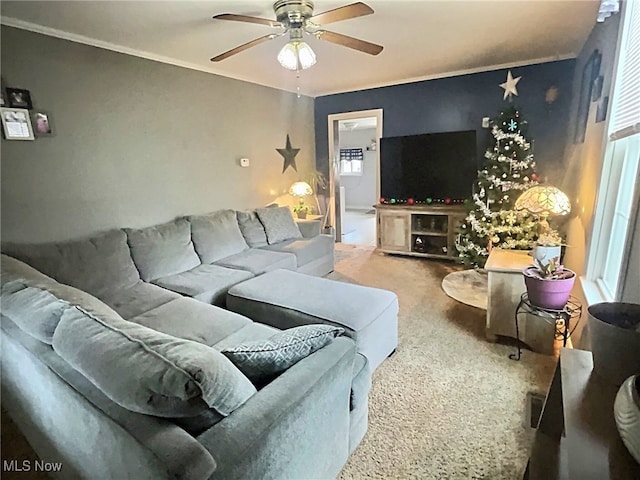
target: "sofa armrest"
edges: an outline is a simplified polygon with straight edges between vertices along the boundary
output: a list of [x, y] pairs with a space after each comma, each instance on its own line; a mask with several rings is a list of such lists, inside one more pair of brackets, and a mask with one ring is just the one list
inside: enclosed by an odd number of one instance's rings
[[112, 478], [204, 480], [210, 477], [217, 465], [207, 450], [184, 430], [164, 419], [129, 411], [111, 401], [98, 389], [57, 355], [50, 346], [42, 343], [23, 332], [8, 318], [1, 316], [2, 362], [2, 404], [33, 446], [40, 458], [47, 461], [63, 462], [63, 478]]
[[320, 235], [321, 231], [321, 220], [319, 219], [310, 220], [304, 219], [297, 219], [296, 223], [304, 239], [305, 238], [312, 238]]
[[204, 445], [216, 461], [217, 467], [212, 478], [335, 478], [348, 458], [349, 418], [349, 404], [355, 348], [354, 342], [346, 337], [339, 337], [330, 344], [297, 363], [256, 394], [243, 406], [199, 436], [198, 441]]

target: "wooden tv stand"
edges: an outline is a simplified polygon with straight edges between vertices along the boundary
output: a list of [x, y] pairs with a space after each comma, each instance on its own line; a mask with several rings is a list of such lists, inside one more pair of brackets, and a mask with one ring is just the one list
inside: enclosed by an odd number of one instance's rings
[[[377, 248], [384, 253], [389, 253], [451, 260], [459, 258], [455, 247], [456, 229], [466, 215], [465, 207], [461, 205], [406, 205], [380, 204], [375, 206], [376, 210], [377, 230]], [[419, 252], [416, 247], [416, 240], [419, 236], [423, 240], [424, 250]]]

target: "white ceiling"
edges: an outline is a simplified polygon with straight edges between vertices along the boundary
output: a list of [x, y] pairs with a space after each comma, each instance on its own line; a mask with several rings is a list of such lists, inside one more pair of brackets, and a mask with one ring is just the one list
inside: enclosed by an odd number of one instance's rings
[[[296, 74], [281, 67], [276, 60], [277, 53], [286, 41], [286, 36], [262, 44], [215, 64], [209, 61], [211, 57], [271, 32], [268, 26], [216, 20], [210, 17], [222, 13], [234, 13], [275, 19], [270, 1], [4, 1], [0, 5], [3, 23], [139, 56], [294, 92], [298, 86], [303, 95], [316, 96], [420, 80], [576, 57], [580, 51], [596, 20], [600, 0], [498, 0], [492, 1], [364, 0], [375, 10], [375, 14], [327, 25], [326, 29], [383, 45], [385, 49], [376, 57], [313, 38], [307, 40], [317, 54], [318, 63], [296, 79]], [[353, 2], [316, 0], [314, 13], [320, 13]]]

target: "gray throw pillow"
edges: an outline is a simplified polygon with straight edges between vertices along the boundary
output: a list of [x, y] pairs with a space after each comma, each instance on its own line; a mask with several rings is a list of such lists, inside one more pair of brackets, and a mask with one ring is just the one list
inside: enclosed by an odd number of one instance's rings
[[191, 224], [191, 233], [194, 246], [203, 264], [211, 264], [218, 260], [241, 252], [249, 248], [239, 227], [235, 210], [228, 209], [219, 211], [206, 215], [191, 216], [187, 218]]
[[331, 342], [335, 338], [343, 333], [345, 329], [328, 325], [306, 325], [285, 330], [276, 334], [265, 340], [244, 342], [235, 346], [222, 350], [222, 354], [231, 360], [254, 384], [262, 382], [284, 371], [302, 359]]
[[255, 210], [261, 222], [264, 226], [268, 243], [273, 244], [288, 240], [303, 238], [299, 229], [288, 207], [279, 207], [275, 208], [260, 208]]
[[125, 228], [132, 257], [143, 281], [151, 281], [163, 277], [188, 271], [201, 264], [200, 260], [194, 248], [191, 237], [191, 225], [184, 217], [164, 224], [138, 229]]
[[256, 211], [237, 211], [236, 213], [239, 227], [245, 240], [249, 246], [253, 248], [267, 245], [267, 239], [264, 227], [257, 216]]
[[100, 298], [112, 291], [116, 284], [122, 289], [134, 287], [141, 279], [132, 259], [125, 232], [121, 230], [113, 230], [88, 237], [67, 241], [36, 244], [20, 244], [2, 243], [2, 252], [25, 263], [61, 283], [75, 287]]

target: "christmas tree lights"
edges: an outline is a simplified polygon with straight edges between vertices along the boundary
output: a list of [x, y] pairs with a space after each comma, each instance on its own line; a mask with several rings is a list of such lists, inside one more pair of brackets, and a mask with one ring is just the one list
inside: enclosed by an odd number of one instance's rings
[[537, 184], [537, 177], [530, 143], [526, 138], [526, 124], [517, 108], [510, 107], [500, 113], [499, 117], [492, 122], [493, 145], [488, 148], [485, 154], [485, 165], [478, 173], [475, 191], [471, 199], [466, 201], [468, 212], [466, 218], [459, 228], [456, 245], [461, 261], [466, 264], [478, 268], [484, 267], [491, 248], [496, 247], [508, 249], [529, 249], [536, 239], [538, 223], [536, 218], [523, 211], [516, 211], [513, 205], [522, 192]]

